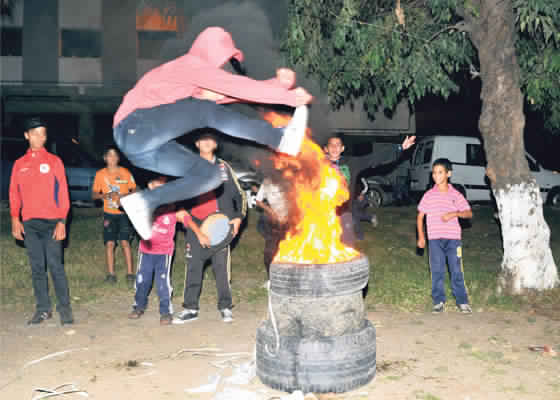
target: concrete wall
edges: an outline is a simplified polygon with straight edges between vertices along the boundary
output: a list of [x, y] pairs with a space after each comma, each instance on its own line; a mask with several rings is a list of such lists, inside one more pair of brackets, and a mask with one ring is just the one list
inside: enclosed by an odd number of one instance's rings
[[105, 85], [122, 85], [128, 82], [131, 86], [136, 80], [137, 76], [136, 70], [137, 44], [136, 21], [136, 0], [102, 0], [102, 23], [103, 27], [102, 42], [103, 53], [102, 58], [102, 74]]
[[23, 32], [23, 50], [22, 48], [23, 61], [22, 80], [32, 82], [38, 81], [47, 82], [56, 82], [59, 77], [58, 71], [59, 41], [58, 16], [58, 0], [26, 0], [23, 12], [24, 31]]
[[[102, 0], [89, 0], [85, 1], [69, 0], [59, 0], [59, 25], [61, 29], [68, 28], [87, 29], [102, 30]], [[113, 1], [117, 3], [121, 1]]]

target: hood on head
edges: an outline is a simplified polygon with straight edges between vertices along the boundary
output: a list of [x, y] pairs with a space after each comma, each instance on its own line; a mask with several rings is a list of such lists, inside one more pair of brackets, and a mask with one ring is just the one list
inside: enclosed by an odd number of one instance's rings
[[198, 58], [213, 66], [221, 67], [233, 57], [234, 58], [241, 62], [243, 61], [243, 55], [242, 51], [236, 48], [230, 33], [219, 27], [208, 27], [199, 34], [193, 43], [188, 53], [190, 55]]

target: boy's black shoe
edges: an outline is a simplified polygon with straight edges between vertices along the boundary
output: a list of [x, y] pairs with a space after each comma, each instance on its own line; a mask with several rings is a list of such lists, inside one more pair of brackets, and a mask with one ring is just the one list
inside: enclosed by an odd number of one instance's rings
[[182, 324], [184, 323], [193, 321], [198, 319], [198, 310], [189, 309], [185, 309], [179, 313], [173, 321], [174, 324]]
[[444, 312], [444, 303], [442, 302], [438, 302], [440, 303], [434, 304], [432, 309], [432, 313], [436, 314]]
[[105, 280], [106, 283], [115, 283], [117, 282], [117, 278], [115, 274], [107, 274]]
[[69, 308], [64, 308], [60, 310], [59, 311], [61, 324], [64, 325], [69, 324], [73, 324], [74, 322], [72, 310]]
[[133, 284], [136, 278], [136, 275], [134, 274], [127, 274], [126, 277], [127, 282], [131, 284]]
[[172, 324], [173, 319], [171, 314], [164, 314], [160, 316], [160, 325], [162, 326], [166, 326]]
[[128, 316], [129, 319], [139, 319], [144, 313], [144, 311], [139, 309], [134, 309]]
[[51, 318], [52, 316], [52, 312], [50, 311], [36, 311], [32, 318], [28, 321], [28, 324], [39, 324], [43, 322], [43, 321]]

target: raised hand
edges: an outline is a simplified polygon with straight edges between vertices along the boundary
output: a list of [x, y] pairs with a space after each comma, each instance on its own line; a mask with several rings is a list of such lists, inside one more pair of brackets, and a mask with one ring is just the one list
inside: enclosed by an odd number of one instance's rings
[[296, 73], [292, 70], [288, 68], [281, 68], [276, 71], [276, 75], [277, 79], [281, 82], [282, 86], [288, 89], [292, 88], [295, 84], [296, 80]]
[[309, 104], [313, 100], [313, 96], [305, 89], [301, 87], [299, 87], [294, 90], [295, 91], [296, 99], [296, 106], [299, 106]]
[[402, 144], [402, 149], [405, 150], [406, 150], [414, 145], [415, 143], [416, 136], [406, 136]]

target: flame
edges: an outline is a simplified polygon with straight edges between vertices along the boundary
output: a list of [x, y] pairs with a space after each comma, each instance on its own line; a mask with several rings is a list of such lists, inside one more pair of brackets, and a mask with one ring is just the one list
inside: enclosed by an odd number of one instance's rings
[[[273, 155], [273, 161], [276, 169], [281, 170], [284, 178], [294, 183], [288, 193], [288, 199], [292, 202], [290, 228], [284, 240], [280, 242], [278, 251], [273, 260], [277, 263], [320, 264], [333, 263], [348, 260], [359, 256], [359, 252], [352, 248], [347, 246], [340, 241], [342, 230], [340, 219], [336, 213], [336, 208], [349, 199], [349, 192], [345, 178], [333, 167], [320, 147], [306, 136], [300, 154], [295, 158], [280, 154]], [[264, 114], [264, 119], [268, 121], [274, 126], [285, 126], [291, 117], [271, 112]], [[309, 128], [306, 135], [310, 136]]]

